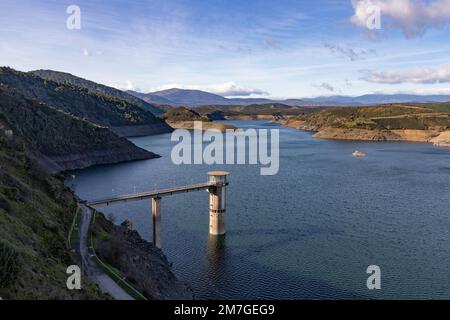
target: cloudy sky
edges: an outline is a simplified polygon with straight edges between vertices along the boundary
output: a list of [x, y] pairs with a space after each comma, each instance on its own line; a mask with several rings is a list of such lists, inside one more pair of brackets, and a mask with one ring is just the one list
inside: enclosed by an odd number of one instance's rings
[[[0, 0], [0, 64], [21, 70], [50, 69], [68, 72], [95, 81], [123, 89], [127, 88], [145, 92], [174, 87], [199, 89], [227, 96], [260, 96], [280, 98], [331, 95], [357, 95], [382, 92], [389, 93], [450, 94], [450, 0], [273, 0], [137, 0], [129, 1], [69, 0]], [[67, 9], [72, 4], [81, 9], [81, 29], [67, 29], [67, 20], [74, 22]]]

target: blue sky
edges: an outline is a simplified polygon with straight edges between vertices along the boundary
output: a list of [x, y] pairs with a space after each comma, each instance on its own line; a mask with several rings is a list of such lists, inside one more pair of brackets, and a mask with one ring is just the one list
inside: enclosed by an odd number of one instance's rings
[[[263, 96], [280, 98], [328, 95], [358, 95], [370, 93], [450, 93], [450, 0], [318, 0], [314, 1], [288, 0], [269, 1], [265, 0], [204, 0], [190, 1], [184, 0], [84, 1], [1, 0], [0, 5], [2, 16], [0, 24], [0, 64], [26, 71], [37, 69], [50, 69], [68, 72], [95, 81], [120, 88], [128, 88], [146, 92], [172, 87], [200, 89], [228, 96]], [[381, 9], [381, 30], [369, 30], [365, 25], [365, 10], [374, 6]], [[66, 10], [69, 5], [77, 5], [81, 10], [81, 30], [69, 30], [66, 26], [67, 15]]]

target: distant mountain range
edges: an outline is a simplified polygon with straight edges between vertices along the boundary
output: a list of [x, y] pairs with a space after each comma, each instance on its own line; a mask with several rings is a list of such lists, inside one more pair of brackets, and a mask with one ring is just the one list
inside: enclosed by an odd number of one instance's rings
[[133, 91], [128, 91], [128, 93], [136, 96], [149, 103], [154, 103], [170, 105], [175, 106], [193, 106], [225, 104], [230, 104], [228, 99], [218, 95], [198, 90], [192, 90], [178, 89], [174, 88], [166, 90], [149, 93], [141, 93]]
[[388, 95], [386, 94], [371, 94], [354, 97], [346, 96], [332, 96], [312, 98], [278, 100], [259, 98], [226, 98], [222, 96], [198, 90], [189, 90], [173, 88], [166, 90], [148, 93], [142, 93], [131, 91], [127, 92], [149, 103], [177, 106], [185, 106], [194, 107], [208, 105], [247, 105], [256, 104], [279, 103], [294, 106], [346, 106], [367, 105], [397, 103], [425, 103], [450, 102], [450, 95], [419, 95], [397, 94]]

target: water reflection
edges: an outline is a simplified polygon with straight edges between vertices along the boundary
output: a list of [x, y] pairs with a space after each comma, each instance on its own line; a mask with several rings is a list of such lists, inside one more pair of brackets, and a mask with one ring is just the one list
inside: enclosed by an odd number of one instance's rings
[[213, 285], [213, 288], [211, 288], [214, 293], [211, 294], [214, 296], [218, 296], [218, 292], [220, 287], [219, 283], [220, 284], [226, 281], [226, 253], [226, 235], [214, 235], [208, 234], [207, 251], [207, 266], [206, 270], [209, 283]]

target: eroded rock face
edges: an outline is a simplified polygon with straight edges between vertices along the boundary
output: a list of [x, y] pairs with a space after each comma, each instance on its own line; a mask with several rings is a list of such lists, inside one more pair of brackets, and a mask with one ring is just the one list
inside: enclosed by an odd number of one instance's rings
[[124, 221], [121, 224], [121, 226], [126, 228], [128, 231], [132, 231], [133, 229], [133, 223], [129, 220], [128, 219]]
[[[193, 292], [188, 284], [177, 279], [172, 271], [169, 263], [163, 252], [152, 244], [142, 239], [138, 233], [130, 228], [130, 226], [127, 222], [120, 226], [116, 226], [105, 219], [101, 219], [100, 226], [104, 231], [108, 232], [108, 237], [98, 242], [96, 248], [100, 258], [113, 266], [122, 272], [126, 277], [128, 282], [131, 284], [147, 298], [157, 300], [189, 300], [193, 299]], [[96, 228], [100, 228], [97, 224]]]
[[352, 140], [375, 141], [392, 141], [401, 140], [401, 137], [394, 133], [386, 130], [386, 131], [375, 130], [357, 129], [330, 128], [324, 128], [324, 129], [315, 134], [314, 137], [324, 139]]
[[441, 147], [450, 147], [450, 131], [444, 131], [438, 136], [430, 140], [430, 142], [432, 142], [434, 146]]
[[[203, 121], [201, 122], [203, 131], [208, 130], [214, 130], [222, 132], [224, 132], [228, 129], [237, 129], [237, 128], [231, 125], [224, 124], [212, 121]], [[168, 122], [171, 127], [175, 129], [179, 129], [194, 130], [195, 122], [193, 121], [184, 121], [172, 122], [170, 121]]]

